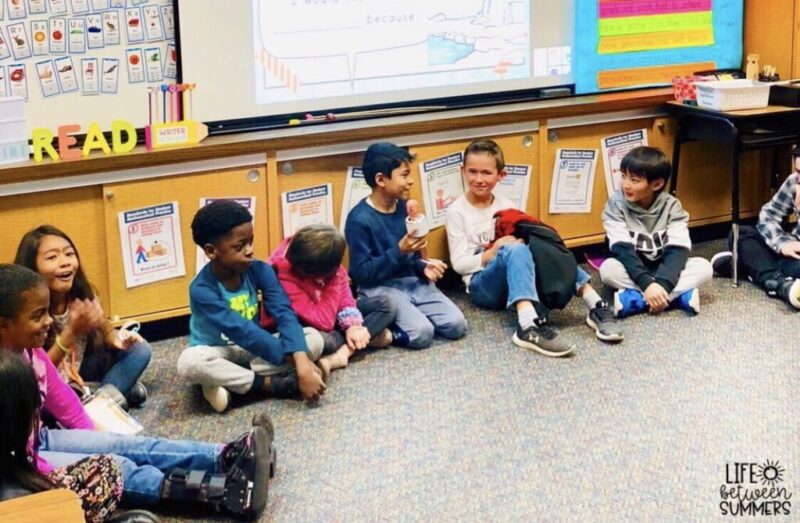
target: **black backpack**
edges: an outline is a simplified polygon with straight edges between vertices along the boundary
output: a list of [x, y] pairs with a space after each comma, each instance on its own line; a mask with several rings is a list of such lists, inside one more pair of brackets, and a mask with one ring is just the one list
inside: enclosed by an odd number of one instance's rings
[[514, 236], [524, 240], [529, 246], [535, 265], [537, 291], [542, 305], [549, 309], [563, 309], [575, 294], [575, 286], [577, 278], [577, 261], [562, 239], [554, 229], [542, 223], [536, 223], [525, 220], [515, 223]]

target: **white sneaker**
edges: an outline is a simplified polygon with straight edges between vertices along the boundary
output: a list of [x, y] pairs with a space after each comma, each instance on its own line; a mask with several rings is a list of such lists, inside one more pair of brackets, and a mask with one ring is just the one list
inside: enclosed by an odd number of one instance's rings
[[202, 392], [204, 397], [216, 412], [223, 413], [228, 408], [230, 400], [230, 392], [223, 387], [217, 386], [202, 386]]

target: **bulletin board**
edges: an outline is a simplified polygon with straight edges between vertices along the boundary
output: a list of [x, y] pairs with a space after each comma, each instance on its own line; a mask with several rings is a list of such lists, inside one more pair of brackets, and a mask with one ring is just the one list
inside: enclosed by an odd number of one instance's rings
[[691, 74], [695, 71], [742, 67], [743, 19], [743, 0], [575, 0], [575, 32], [576, 36], [574, 66], [576, 93], [592, 93], [605, 90], [639, 87], [669, 83], [674, 76]]
[[128, 120], [137, 127], [143, 127], [148, 121], [148, 87], [173, 82], [177, 73], [177, 54], [175, 50], [175, 20], [172, 0], [0, 0], [0, 96], [23, 96], [26, 100], [26, 116], [28, 130], [38, 127], [54, 128], [66, 124], [79, 124], [84, 132], [91, 122], [97, 122], [103, 130], [109, 130], [112, 119]]

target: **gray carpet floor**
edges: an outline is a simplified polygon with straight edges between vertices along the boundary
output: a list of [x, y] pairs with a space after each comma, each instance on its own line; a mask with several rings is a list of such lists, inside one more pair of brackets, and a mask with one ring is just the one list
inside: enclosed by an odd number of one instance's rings
[[[515, 347], [511, 341], [514, 319], [506, 313], [480, 310], [469, 304], [463, 292], [452, 295], [471, 323], [469, 336], [457, 342], [438, 341], [429, 349], [418, 352], [392, 348], [370, 353], [332, 376], [325, 399], [314, 409], [292, 400], [241, 399], [224, 415], [213, 413], [198, 391], [176, 379], [175, 365], [186, 337], [154, 343], [154, 359], [144, 378], [152, 396], [143, 408], [134, 412], [150, 433], [166, 437], [224, 441], [244, 431], [252, 414], [262, 409], [273, 416], [279, 464], [262, 521], [302, 522], [373, 521], [720, 521], [720, 492], [729, 462], [778, 463], [782, 473], [775, 485], [800, 496], [800, 395], [797, 351], [800, 316], [783, 303], [770, 298], [749, 283], [733, 290], [728, 279], [715, 279], [701, 290], [702, 312], [693, 318], [679, 311], [624, 320], [626, 340], [619, 345], [604, 345], [584, 323], [586, 309], [579, 299], [550, 317], [552, 325], [579, 348], [573, 357], [553, 360]], [[695, 251], [707, 258], [722, 246], [720, 241], [700, 245]], [[199, 516], [161, 511], [166, 520], [195, 521]], [[791, 507], [791, 515], [765, 519], [784, 521], [799, 517], [800, 507]]]

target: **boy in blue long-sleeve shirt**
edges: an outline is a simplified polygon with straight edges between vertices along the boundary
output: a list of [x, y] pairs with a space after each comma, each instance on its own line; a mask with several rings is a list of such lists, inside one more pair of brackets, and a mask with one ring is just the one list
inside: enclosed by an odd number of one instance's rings
[[[192, 221], [193, 240], [204, 250], [210, 261], [196, 276], [190, 286], [190, 304], [191, 310], [189, 347], [182, 352], [178, 362], [178, 373], [191, 382], [202, 386], [203, 395], [215, 410], [222, 412], [228, 408], [230, 393], [243, 394], [253, 391], [262, 391], [278, 397], [288, 397], [300, 394], [308, 401], [315, 401], [324, 393], [325, 387], [319, 371], [312, 361], [321, 355], [323, 344], [322, 336], [313, 329], [301, 327], [273, 270], [269, 265], [253, 258], [253, 232], [252, 217], [247, 209], [231, 200], [218, 200], [200, 209]], [[260, 291], [264, 307], [275, 320], [279, 336], [267, 332], [258, 325], [259, 308], [258, 297]]]
[[349, 274], [356, 284], [361, 297], [388, 296], [397, 309], [396, 323], [393, 329], [394, 344], [411, 348], [424, 348], [430, 345], [434, 334], [450, 339], [458, 339], [466, 333], [467, 324], [462, 311], [433, 284], [442, 277], [447, 266], [443, 261], [431, 259], [423, 260], [420, 253], [427, 245], [426, 237], [412, 237], [407, 232], [405, 220], [407, 216], [406, 204], [413, 181], [411, 174], [412, 157], [408, 151], [391, 143], [374, 143], [366, 150], [362, 168], [366, 182], [372, 189], [372, 193], [357, 204], [350, 212], [346, 221], [345, 234], [350, 251]]

